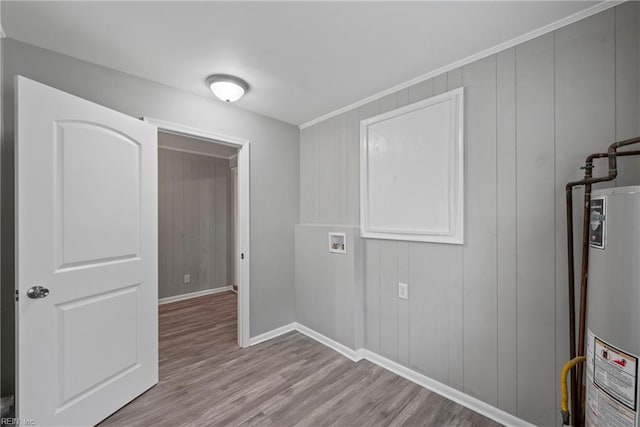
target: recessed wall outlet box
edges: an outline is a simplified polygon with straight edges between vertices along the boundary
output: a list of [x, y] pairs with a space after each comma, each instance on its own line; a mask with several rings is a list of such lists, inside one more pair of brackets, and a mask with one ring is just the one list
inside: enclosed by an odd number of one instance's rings
[[408, 299], [408, 284], [400, 282], [398, 284], [398, 297], [401, 299]]
[[190, 274], [185, 274], [184, 277], [184, 284], [188, 284], [191, 283], [191, 279]]
[[328, 236], [329, 250], [330, 253], [335, 253], [346, 254], [347, 252], [346, 233], [333, 232], [329, 232]]

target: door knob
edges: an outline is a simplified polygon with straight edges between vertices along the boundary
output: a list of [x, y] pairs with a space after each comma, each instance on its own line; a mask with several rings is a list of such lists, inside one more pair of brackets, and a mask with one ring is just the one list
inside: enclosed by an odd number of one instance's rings
[[28, 297], [34, 299], [43, 298], [49, 295], [49, 290], [46, 288], [42, 286], [37, 285], [28, 289], [27, 294]]

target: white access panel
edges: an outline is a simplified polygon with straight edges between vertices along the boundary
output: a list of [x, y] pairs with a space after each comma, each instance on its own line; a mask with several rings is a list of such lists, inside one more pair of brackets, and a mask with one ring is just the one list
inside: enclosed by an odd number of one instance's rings
[[361, 122], [361, 233], [363, 237], [462, 244], [463, 240], [463, 87], [453, 91], [424, 100], [366, 120]]

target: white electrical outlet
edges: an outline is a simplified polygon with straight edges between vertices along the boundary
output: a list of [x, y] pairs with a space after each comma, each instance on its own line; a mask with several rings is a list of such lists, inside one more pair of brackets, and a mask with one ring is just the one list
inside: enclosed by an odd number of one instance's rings
[[184, 277], [184, 284], [188, 284], [191, 283], [191, 278], [190, 274], [185, 274]]
[[398, 284], [398, 296], [400, 299], [404, 299], [407, 300], [408, 298], [408, 284], [400, 282]]

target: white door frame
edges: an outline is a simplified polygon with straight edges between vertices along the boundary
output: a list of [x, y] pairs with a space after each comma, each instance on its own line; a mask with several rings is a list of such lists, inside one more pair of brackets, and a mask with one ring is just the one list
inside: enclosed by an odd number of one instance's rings
[[238, 310], [237, 314], [238, 326], [238, 346], [248, 348], [250, 336], [250, 180], [249, 165], [250, 160], [249, 149], [250, 145], [249, 141], [244, 139], [199, 129], [189, 127], [148, 117], [143, 117], [144, 121], [157, 126], [158, 131], [189, 137], [194, 137], [206, 142], [217, 143], [233, 147], [238, 149], [238, 199], [237, 222], [238, 238], [235, 250], [236, 270], [239, 274], [238, 280]]
[[[231, 173], [232, 187], [232, 199], [231, 201], [233, 210], [232, 220], [233, 218], [233, 237], [232, 235], [234, 254], [236, 248], [238, 245], [238, 179], [237, 158], [236, 154], [236, 165], [230, 168]], [[239, 266], [239, 262], [234, 262], [234, 266], [232, 286], [237, 293], [238, 287], [238, 278], [240, 275], [238, 270]]]

